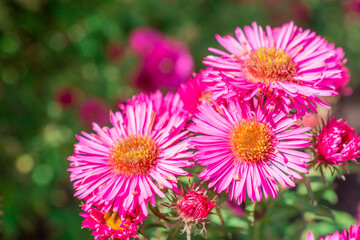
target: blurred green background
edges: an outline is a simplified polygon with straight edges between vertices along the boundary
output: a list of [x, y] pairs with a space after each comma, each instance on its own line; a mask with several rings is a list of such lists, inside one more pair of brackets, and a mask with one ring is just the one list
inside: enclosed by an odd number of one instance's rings
[[[118, 103], [125, 100], [138, 91], [132, 84], [133, 75], [139, 65], [139, 60], [129, 47], [129, 33], [138, 27], [144, 26], [151, 27], [173, 38], [179, 39], [187, 44], [194, 59], [196, 71], [204, 67], [201, 62], [208, 53], [207, 47], [220, 47], [214, 37], [216, 33], [223, 35], [232, 34], [237, 26], [242, 27], [256, 21], [261, 25], [276, 26], [291, 20], [305, 28], [309, 28], [344, 49], [352, 76], [350, 85], [354, 90], [353, 96], [340, 101], [337, 112], [345, 118], [347, 113], [351, 124], [359, 130], [358, 118], [360, 114], [358, 103], [360, 68], [360, 4], [355, 1], [331, 0], [292, 1], [282, 0], [218, 0], [119, 0], [115, 1], [101, 0], [1, 0], [0, 5], [0, 180], [1, 211], [0, 239], [91, 239], [89, 231], [80, 229], [81, 223], [79, 201], [72, 196], [74, 192], [69, 178], [67, 157], [73, 153], [73, 145], [76, 141], [75, 134], [91, 130], [88, 120], [93, 118], [81, 110], [86, 102], [96, 116], [105, 114], [105, 119], [99, 119], [105, 124], [109, 109], [115, 110]], [[309, 204], [306, 193], [300, 188], [299, 192], [281, 195], [283, 205], [275, 205], [267, 214], [277, 221], [283, 220], [279, 226], [265, 217], [264, 224], [270, 223], [272, 230], [261, 236], [252, 235], [252, 239], [298, 239], [306, 227], [305, 219], [309, 219], [309, 214], [320, 210], [293, 209], [293, 203], [300, 200], [294, 194], [303, 194], [305, 205]], [[225, 213], [228, 230], [213, 239], [242, 239], [247, 225], [242, 220]], [[327, 207], [336, 204], [337, 197], [331, 188], [319, 190], [319, 197]], [[338, 224], [330, 223], [333, 231], [355, 220], [345, 214]], [[294, 226], [295, 219], [301, 219], [304, 225], [300, 230]], [[285, 210], [286, 214], [278, 215]]]

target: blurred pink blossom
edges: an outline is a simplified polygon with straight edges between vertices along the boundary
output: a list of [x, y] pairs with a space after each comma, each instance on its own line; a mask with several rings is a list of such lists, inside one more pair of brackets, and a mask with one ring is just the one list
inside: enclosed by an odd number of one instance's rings
[[348, 0], [344, 1], [344, 7], [346, 12], [351, 13], [359, 14], [360, 12], [360, 0]]
[[175, 90], [181, 83], [189, 78], [194, 68], [193, 60], [185, 44], [177, 40], [171, 39], [164, 36], [154, 30], [146, 28], [140, 28], [133, 32], [130, 37], [130, 44], [136, 54], [137, 53], [141, 59], [141, 65], [134, 80], [135, 86], [141, 90], [146, 91], [153, 91], [159, 88], [169, 90]]

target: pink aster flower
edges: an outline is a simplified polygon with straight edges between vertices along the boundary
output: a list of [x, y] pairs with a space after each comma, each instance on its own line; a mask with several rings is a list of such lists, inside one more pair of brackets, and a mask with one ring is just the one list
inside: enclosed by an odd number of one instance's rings
[[207, 56], [203, 63], [218, 71], [218, 76], [212, 79], [220, 84], [225, 83], [228, 88], [228, 93], [223, 96], [240, 95], [246, 99], [253, 97], [260, 91], [268, 95], [275, 95], [277, 101], [281, 100], [283, 109], [288, 111], [296, 107], [298, 117], [308, 112], [308, 108], [315, 112], [317, 103], [329, 107], [318, 97], [335, 95], [335, 82], [341, 78], [342, 69], [338, 60], [334, 57], [337, 53], [324, 39], [309, 30], [304, 30], [296, 26], [291, 22], [277, 28], [266, 26], [265, 31], [254, 22], [251, 27], [246, 25], [243, 32], [239, 27], [235, 31], [236, 39], [231, 36], [221, 37], [217, 34], [216, 39], [228, 52], [212, 48], [208, 49], [221, 56]]
[[194, 74], [193, 78], [191, 78], [186, 82], [181, 84], [177, 91], [179, 94], [181, 99], [184, 104], [184, 109], [190, 113], [192, 115], [197, 112], [198, 112], [198, 106], [205, 100], [209, 100], [209, 99], [211, 95], [211, 91], [207, 86], [207, 84], [202, 80], [208, 75], [206, 71], [202, 71], [198, 74]]
[[321, 129], [319, 134], [315, 138], [315, 157], [318, 162], [321, 163], [333, 165], [341, 165], [345, 162], [356, 159], [360, 156], [360, 137], [357, 136], [357, 133], [354, 134], [354, 129], [349, 126], [346, 121], [342, 121], [342, 119], [338, 119], [338, 121], [334, 115], [330, 122], [328, 118], [327, 124]]
[[177, 191], [177, 176], [187, 176], [192, 175], [182, 169], [184, 167], [192, 167], [194, 163], [184, 159], [193, 157], [191, 153], [187, 151], [187, 140], [180, 141], [187, 137], [188, 131], [182, 131], [188, 117], [181, 113], [166, 111], [162, 109], [171, 109], [173, 102], [166, 101], [170, 98], [165, 97], [162, 101], [162, 106], [155, 106], [153, 101], [137, 101], [129, 102], [122, 112], [110, 113], [110, 120], [112, 127], [100, 127], [94, 123], [93, 127], [95, 134], [82, 133], [83, 136], [77, 136], [79, 141], [75, 146], [75, 154], [67, 159], [71, 161], [69, 170], [71, 173], [70, 178], [74, 183], [75, 195], [80, 199], [86, 198], [86, 207], [93, 205], [102, 205], [102, 211], [108, 211], [111, 207], [113, 211], [126, 212], [132, 211], [139, 205], [143, 214], [147, 215], [147, 203], [149, 199], [155, 207], [155, 193], [164, 199], [165, 195], [160, 189], [167, 188]]
[[[352, 225], [348, 232], [345, 228], [341, 233], [337, 232], [337, 231], [332, 234], [325, 236], [325, 239], [324, 237], [320, 237], [319, 240], [359, 240], [360, 238], [360, 225]], [[307, 240], [315, 240], [315, 238], [312, 232], [309, 232], [307, 238]]]
[[83, 208], [84, 213], [80, 213], [80, 216], [84, 217], [82, 224], [82, 228], [88, 228], [93, 231], [91, 235], [95, 237], [95, 239], [102, 240], [113, 239], [117, 239], [128, 240], [131, 238], [139, 238], [137, 231], [142, 223], [143, 217], [140, 213], [138, 209], [132, 212], [126, 214], [125, 218], [123, 219], [120, 217], [118, 212], [113, 212], [111, 209], [107, 212], [102, 212], [99, 208], [91, 207], [89, 209]]
[[213, 106], [208, 103], [202, 104], [199, 108], [199, 112], [193, 120], [194, 124], [190, 126], [189, 130], [200, 135], [191, 138], [189, 143], [197, 149], [195, 156], [197, 163], [206, 168], [197, 176], [206, 181], [210, 181], [209, 187], [220, 193], [224, 191], [229, 193], [229, 200], [236, 199], [239, 204], [245, 200], [247, 195], [253, 201], [261, 201], [263, 192], [265, 199], [270, 195], [276, 198], [279, 183], [283, 186], [295, 186], [293, 179], [302, 179], [301, 175], [296, 172], [307, 173], [306, 162], [310, 161], [310, 156], [300, 150], [305, 147], [311, 145], [309, 138], [311, 134], [303, 133], [311, 129], [307, 127], [300, 127], [295, 124], [296, 119], [287, 117], [284, 112], [277, 111], [278, 108], [264, 103], [263, 97], [259, 101], [255, 98], [244, 103], [237, 98], [229, 98], [227, 105]]

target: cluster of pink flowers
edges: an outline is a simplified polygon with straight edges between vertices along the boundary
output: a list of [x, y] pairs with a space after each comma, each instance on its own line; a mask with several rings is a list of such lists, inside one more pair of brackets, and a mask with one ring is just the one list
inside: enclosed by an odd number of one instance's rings
[[[148, 202], [155, 207], [158, 201], [155, 197], [165, 198], [164, 188], [179, 194], [171, 206], [186, 225], [206, 222], [215, 202], [209, 200], [205, 191], [189, 187], [188, 191], [178, 189], [179, 176], [192, 176], [189, 169], [197, 164], [203, 167], [197, 178], [208, 183], [208, 188], [218, 195], [228, 194], [228, 198], [240, 204], [249, 198], [253, 202], [277, 196], [280, 185], [293, 187], [308, 171], [308, 164], [311, 160], [336, 165], [360, 156], [360, 139], [346, 123], [333, 119], [316, 135], [309, 133], [310, 128], [297, 124], [300, 118], [316, 112], [317, 106], [330, 107], [323, 97], [338, 95], [338, 86], [347, 81], [349, 76], [346, 69], [343, 51], [309, 30], [304, 30], [290, 22], [280, 27], [272, 28], [268, 26], [264, 29], [256, 24], [235, 30], [236, 38], [229, 36], [215, 36], [226, 51], [209, 48], [215, 55], [206, 56], [204, 63], [207, 67], [181, 85], [175, 93], [168, 92], [164, 97], [159, 90], [149, 94], [142, 93], [120, 105], [118, 111], [109, 113], [110, 127], [93, 124], [94, 133], [83, 133], [76, 138], [80, 141], [75, 145], [75, 153], [68, 158], [70, 162], [70, 178], [76, 191], [75, 196], [84, 201], [83, 207], [84, 227], [92, 229], [96, 239], [126, 239], [138, 237], [137, 232], [141, 223], [148, 215]], [[168, 53], [177, 49], [171, 45], [158, 45], [164, 38], [155, 32], [144, 30], [132, 34], [131, 44], [139, 55], [147, 56], [149, 69], [143, 68], [147, 73], [160, 67], [151, 65], [160, 62], [154, 59], [164, 55], [180, 64], [189, 63], [189, 57]], [[178, 85], [178, 77], [172, 79], [162, 71], [155, 77], [159, 82], [168, 81]], [[314, 156], [304, 151], [312, 146], [315, 151]]]

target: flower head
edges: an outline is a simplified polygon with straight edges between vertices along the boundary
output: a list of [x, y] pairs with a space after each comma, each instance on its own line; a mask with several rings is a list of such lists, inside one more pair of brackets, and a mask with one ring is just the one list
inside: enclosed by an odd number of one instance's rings
[[357, 133], [354, 134], [354, 129], [349, 126], [346, 121], [339, 119], [337, 121], [336, 117], [333, 117], [330, 122], [328, 118], [327, 124], [322, 128], [317, 136], [315, 136], [315, 157], [318, 163], [321, 163], [333, 165], [341, 165], [345, 162], [360, 157], [360, 137], [357, 136]]
[[93, 207], [88, 208], [90, 209], [83, 208], [84, 213], [80, 213], [80, 216], [84, 217], [84, 221], [82, 223], [82, 228], [88, 228], [93, 231], [91, 236], [95, 236], [95, 239], [106, 240], [110, 238], [114, 239], [118, 239], [127, 240], [131, 238], [139, 238], [137, 231], [142, 223], [144, 217], [140, 214], [138, 209], [128, 213], [125, 216], [123, 220], [117, 211], [113, 212], [111, 209], [107, 212], [102, 212], [99, 208]]
[[212, 210], [215, 206], [215, 199], [210, 200], [203, 189], [200, 190], [199, 187], [195, 188], [195, 183], [192, 185], [189, 184], [188, 190], [185, 190], [181, 185], [181, 193], [176, 195], [171, 193], [173, 199], [172, 200], [171, 204], [163, 204], [166, 206], [173, 209], [177, 215], [177, 219], [181, 219], [181, 220], [185, 226], [183, 232], [189, 225], [190, 229], [192, 225], [202, 224], [204, 231], [205, 227], [205, 223], [208, 222], [207, 218]]
[[[348, 232], [345, 228], [341, 233], [337, 232], [337, 231], [332, 234], [326, 235], [324, 239], [324, 237], [320, 237], [319, 240], [359, 240], [360, 238], [360, 227], [359, 223], [358, 225], [351, 225]], [[307, 238], [307, 240], [315, 240], [315, 238], [312, 232], [309, 232]]]
[[209, 186], [219, 193], [224, 191], [229, 193], [229, 200], [235, 199], [240, 203], [245, 200], [247, 195], [253, 201], [261, 201], [262, 191], [266, 199], [270, 195], [276, 198], [278, 189], [277, 181], [283, 186], [295, 186], [293, 179], [303, 178], [296, 172], [307, 173], [306, 164], [310, 159], [310, 155], [294, 149], [300, 149], [310, 145], [309, 134], [303, 133], [311, 129], [307, 127], [299, 127], [295, 124], [296, 119], [287, 117], [285, 113], [278, 111], [274, 107], [263, 102], [263, 98], [245, 102], [235, 98], [229, 98], [227, 105], [213, 106], [205, 102], [199, 108], [199, 112], [193, 120], [194, 124], [189, 127], [190, 131], [201, 135], [190, 138], [190, 144], [198, 150], [195, 155], [195, 159], [200, 165], [206, 167], [197, 177], [206, 181], [210, 181]]
[[342, 59], [333, 56], [338, 52], [322, 38], [309, 30], [304, 30], [296, 26], [291, 22], [277, 28], [266, 27], [266, 32], [254, 22], [252, 27], [246, 26], [243, 31], [238, 27], [235, 32], [237, 40], [230, 36], [221, 37], [217, 35], [217, 40], [229, 53], [212, 48], [208, 49], [221, 56], [207, 56], [203, 62], [218, 72], [216, 77], [211, 77], [213, 81], [227, 85], [228, 91], [221, 94], [226, 97], [239, 95], [248, 100], [259, 92], [263, 92], [268, 95], [276, 95], [275, 100], [282, 103], [281, 107], [288, 112], [293, 108], [297, 108], [297, 115], [301, 116], [308, 112], [308, 108], [316, 112], [316, 103], [329, 107], [318, 96], [328, 96], [336, 94], [335, 90], [335, 81], [341, 78], [342, 66]]
[[164, 98], [160, 95], [161, 102], [157, 102], [159, 94], [135, 98], [123, 107], [123, 112], [110, 113], [110, 120], [112, 127], [100, 127], [94, 123], [93, 128], [96, 134], [90, 134], [82, 132], [83, 136], [77, 136], [79, 141], [75, 146], [75, 154], [67, 159], [71, 161], [69, 170], [71, 173], [70, 177], [76, 191], [75, 196], [81, 199], [86, 198], [86, 207], [93, 205], [102, 206], [101, 210], [106, 212], [112, 209], [120, 214], [133, 211], [139, 204], [142, 214], [147, 215], [147, 201], [151, 201], [152, 205], [156, 206], [155, 193], [164, 199], [165, 195], [160, 189], [167, 188], [177, 191], [177, 176], [187, 176], [192, 175], [182, 169], [184, 167], [192, 167], [194, 163], [185, 159], [190, 159], [192, 155], [187, 149], [187, 140], [179, 141], [186, 137], [188, 132], [183, 130], [188, 118], [181, 112], [177, 112], [173, 106], [173, 94], [171, 94]]

